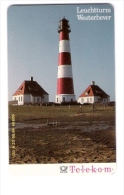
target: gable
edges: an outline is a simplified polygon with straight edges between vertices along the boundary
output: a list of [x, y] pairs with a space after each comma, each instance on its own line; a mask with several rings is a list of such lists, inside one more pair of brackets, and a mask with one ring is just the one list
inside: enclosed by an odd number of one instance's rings
[[33, 96], [41, 96], [41, 97], [46, 94], [47, 95], [49, 94], [35, 81], [24, 81], [13, 95], [14, 96], [18, 95], [31, 94]]
[[98, 96], [102, 98], [106, 98], [110, 96], [104, 92], [98, 85], [89, 85], [88, 88], [78, 97], [85, 97], [94, 96]]

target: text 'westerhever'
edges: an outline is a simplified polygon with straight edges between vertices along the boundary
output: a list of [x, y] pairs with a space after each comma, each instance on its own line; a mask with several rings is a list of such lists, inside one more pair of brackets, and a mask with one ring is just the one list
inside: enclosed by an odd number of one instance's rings
[[[87, 9], [83, 9], [79, 7], [77, 7], [77, 16], [78, 20], [110, 20], [112, 16], [108, 15], [105, 15], [105, 13], [111, 13], [111, 9], [110, 8], [108, 9], [94, 8], [91, 7]], [[89, 14], [91, 13], [96, 15], [86, 15], [84, 14]]]

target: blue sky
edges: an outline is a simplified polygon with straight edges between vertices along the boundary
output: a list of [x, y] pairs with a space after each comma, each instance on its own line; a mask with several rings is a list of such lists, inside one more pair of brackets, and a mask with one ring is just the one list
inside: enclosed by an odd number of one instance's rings
[[[58, 27], [59, 21], [65, 16], [69, 21], [71, 29], [70, 38], [71, 55], [74, 87], [76, 98], [91, 84], [92, 80], [103, 89], [106, 93], [110, 95], [110, 100], [115, 101], [115, 79], [114, 44], [114, 12], [113, 7], [109, 4], [72, 4], [67, 5], [63, 4], [63, 5], [27, 5], [10, 6], [8, 9], [8, 27], [7, 25], [8, 33], [8, 96], [9, 100], [12, 100], [12, 94], [14, 93], [24, 80], [29, 80], [31, 76], [49, 93], [49, 101], [55, 101], [57, 82], [58, 58], [59, 40]], [[103, 13], [98, 15], [108, 15], [112, 16], [110, 20], [77, 20], [77, 7], [84, 9], [92, 7], [93, 8], [111, 9], [111, 13]], [[95, 15], [90, 13], [82, 15]]]

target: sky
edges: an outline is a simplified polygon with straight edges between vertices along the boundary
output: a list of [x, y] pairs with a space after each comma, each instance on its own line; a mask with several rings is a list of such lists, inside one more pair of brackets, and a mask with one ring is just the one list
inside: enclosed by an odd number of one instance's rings
[[[59, 46], [59, 36], [58, 29], [59, 21], [64, 17], [69, 20], [70, 28], [71, 28], [70, 39], [71, 56], [74, 86], [74, 90], [77, 100], [80, 94], [91, 84], [91, 81], [95, 81], [95, 84], [101, 87], [110, 97], [110, 101], [115, 101], [115, 58], [114, 49], [115, 45], [114, 38], [114, 8], [109, 4], [79, 4], [45, 5], [41, 5], [13, 5], [8, 8], [7, 20], [8, 40], [8, 100], [12, 100], [12, 96], [14, 93], [24, 80], [30, 80], [31, 75], [49, 94], [49, 101], [55, 101], [55, 99], [57, 88], [58, 58]], [[81, 13], [84, 17], [89, 16], [94, 16], [97, 14], [100, 16], [111, 16], [111, 20], [78, 20], [77, 14], [77, 6], [80, 9], [98, 8], [105, 9], [110, 9], [111, 13]]]

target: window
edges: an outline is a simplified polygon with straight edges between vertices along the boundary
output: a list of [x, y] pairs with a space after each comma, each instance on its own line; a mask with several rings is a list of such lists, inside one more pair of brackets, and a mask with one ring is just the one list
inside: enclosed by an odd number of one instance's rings
[[16, 100], [16, 97], [13, 99]]
[[92, 98], [90, 98], [90, 102], [92, 102]]
[[35, 101], [35, 96], [34, 98], [34, 103]]
[[90, 93], [90, 89], [89, 88], [88, 95]]
[[37, 98], [37, 102], [39, 102], [39, 100], [41, 99]]
[[29, 91], [39, 91], [39, 87], [28, 87]]
[[22, 95], [21, 97], [21, 103], [22, 101]]
[[63, 97], [63, 102], [65, 102], [65, 97]]
[[84, 98], [81, 98], [81, 102], [83, 103], [84, 102]]
[[89, 102], [89, 98], [87, 98], [87, 102]]
[[18, 90], [21, 91], [22, 91], [23, 87], [23, 86]]
[[57, 103], [58, 101], [58, 96], [57, 98]]
[[73, 102], [73, 99], [71, 99], [71, 102]]

